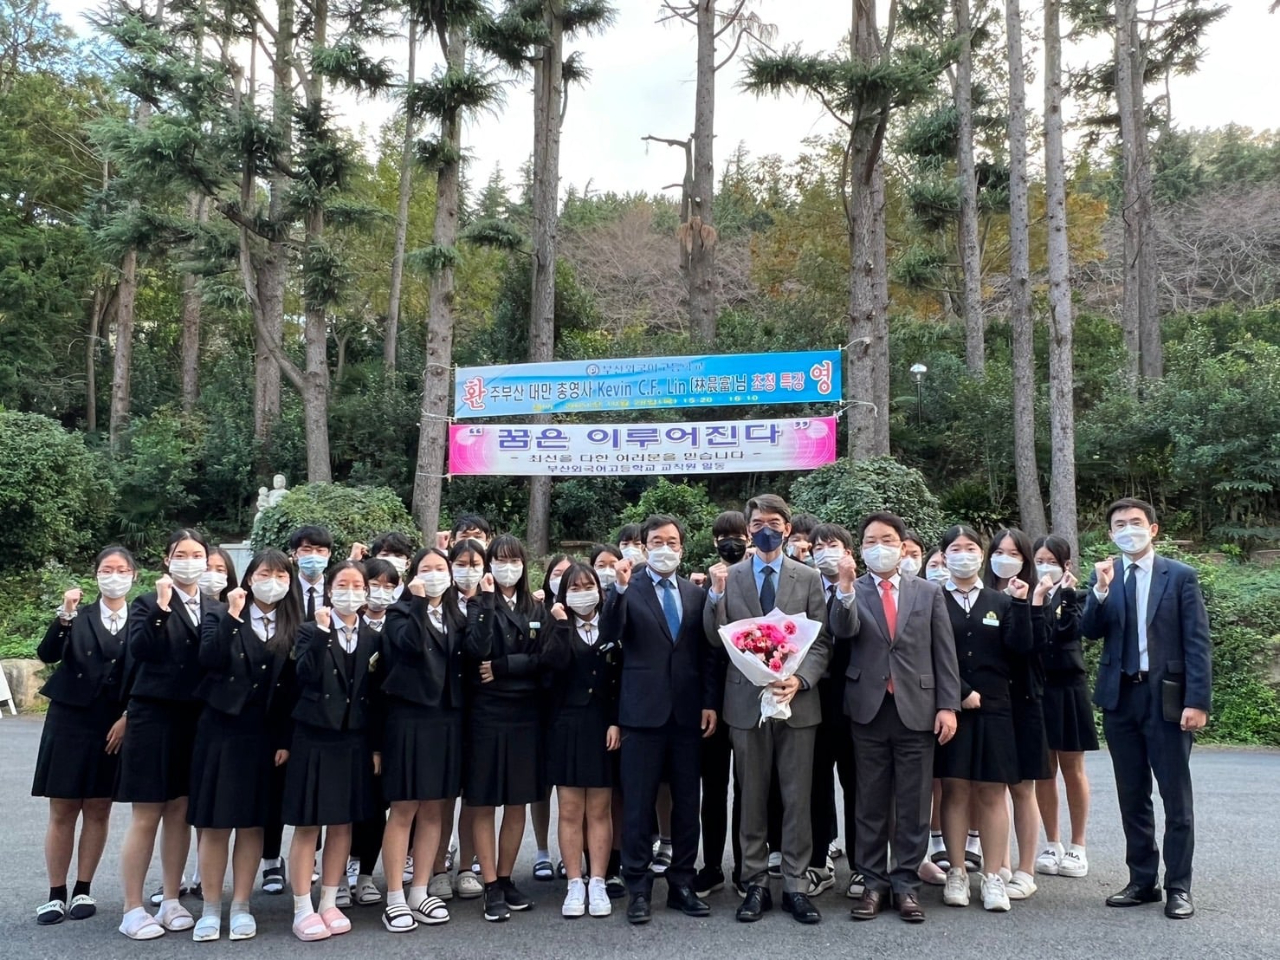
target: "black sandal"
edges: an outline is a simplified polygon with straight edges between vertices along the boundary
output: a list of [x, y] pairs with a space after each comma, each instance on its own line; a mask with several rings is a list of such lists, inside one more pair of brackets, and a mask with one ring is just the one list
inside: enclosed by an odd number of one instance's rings
[[[412, 912], [406, 904], [401, 903], [397, 904], [389, 904], [383, 911], [383, 923], [387, 930], [394, 933], [403, 933], [415, 930], [418, 924]], [[395, 921], [406, 919], [411, 922], [406, 926], [395, 926]]]
[[66, 918], [66, 904], [63, 900], [54, 900], [49, 901], [37, 909], [37, 922], [41, 925], [52, 925], [60, 923]]

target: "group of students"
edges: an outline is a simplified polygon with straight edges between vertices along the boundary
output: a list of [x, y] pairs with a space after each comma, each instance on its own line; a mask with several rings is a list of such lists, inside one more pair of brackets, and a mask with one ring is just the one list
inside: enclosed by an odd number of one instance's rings
[[[763, 497], [715, 519], [712, 536], [721, 562], [689, 580], [679, 575], [685, 536], [677, 519], [659, 516], [625, 528], [586, 557], [554, 556], [535, 586], [524, 544], [476, 516], [460, 517], [450, 535], [421, 550], [393, 532], [337, 561], [324, 528], [301, 527], [286, 551], [261, 550], [238, 578], [230, 557], [191, 529], [171, 536], [156, 589], [125, 604], [139, 568], [127, 549], [109, 546], [96, 558], [98, 597], [90, 604], [68, 589], [38, 650], [42, 661], [58, 664], [43, 691], [49, 700], [32, 793], [50, 800], [46, 855], [51, 891], [36, 915], [42, 925], [93, 916], [92, 880], [105, 845], [112, 802], [132, 804], [121, 856], [124, 936], [140, 941], [187, 929], [198, 942], [222, 937], [224, 879], [230, 861], [232, 892], [225, 925], [232, 941], [256, 936], [250, 898], [261, 866], [263, 891], [294, 895], [293, 934], [307, 942], [350, 931], [344, 906], [383, 904], [382, 923], [392, 933], [446, 923], [451, 899], [482, 898], [485, 920], [503, 921], [534, 903], [512, 880], [530, 809], [538, 847], [534, 879], [565, 878], [564, 917], [609, 916], [613, 899], [629, 896], [628, 921], [648, 922], [653, 877], [667, 875], [669, 907], [695, 917], [710, 912], [702, 898], [723, 887], [726, 832], [731, 840], [740, 920], [756, 920], [769, 906], [766, 876], [784, 876], [784, 908], [802, 923], [821, 919], [810, 900], [835, 885], [833, 858], [839, 856], [835, 778], [843, 784], [846, 843], [854, 865], [847, 896], [863, 901], [875, 861], [853, 837], [875, 812], [854, 807], [865, 766], [849, 729], [850, 630], [857, 627], [853, 582], [858, 558], [878, 576], [943, 582], [962, 702], [954, 734], [936, 749], [929, 852], [910, 867], [916, 881], [946, 885], [945, 903], [968, 903], [967, 866], [982, 867], [984, 906], [999, 910], [1036, 892], [1034, 873], [1084, 877], [1088, 789], [1082, 753], [1097, 748], [1081, 644], [1081, 603], [1066, 540], [1003, 530], [988, 543], [970, 527], [954, 526], [934, 548], [886, 513], [869, 516], [858, 533], [789, 511], [781, 498]], [[827, 631], [810, 673], [778, 686], [778, 700], [795, 700], [802, 751], [812, 755], [812, 782], [797, 792], [780, 757], [743, 773], [774, 725], [731, 716], [742, 680], [715, 636], [733, 594], [730, 566], [751, 577], [770, 610], [793, 580], [811, 588]], [[181, 904], [192, 826], [197, 834], [201, 916]], [[1060, 843], [1057, 773], [1066, 780], [1072, 842]], [[550, 788], [557, 791], [559, 865], [552, 865], [548, 841]], [[159, 835], [163, 888], [148, 899], [143, 886]], [[759, 585], [759, 557], [778, 557], [779, 586]], [[281, 856], [283, 825], [294, 827], [286, 868]], [[80, 822], [77, 881], [66, 887]], [[1019, 858], [1010, 857], [1010, 796]], [[372, 878], [381, 856], [386, 898]]]

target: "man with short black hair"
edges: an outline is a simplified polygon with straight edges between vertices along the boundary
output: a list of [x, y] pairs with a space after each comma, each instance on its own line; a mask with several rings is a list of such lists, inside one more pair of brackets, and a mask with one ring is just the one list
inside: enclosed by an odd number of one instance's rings
[[307, 525], [299, 528], [290, 535], [289, 552], [299, 570], [302, 606], [306, 622], [314, 622], [316, 610], [325, 605], [324, 596], [324, 573], [329, 565], [334, 538], [326, 528], [315, 525]]

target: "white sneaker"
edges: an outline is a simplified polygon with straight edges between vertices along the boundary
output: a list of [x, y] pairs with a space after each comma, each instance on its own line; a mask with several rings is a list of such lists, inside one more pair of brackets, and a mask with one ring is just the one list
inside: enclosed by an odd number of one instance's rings
[[946, 905], [958, 907], [967, 907], [970, 902], [970, 884], [967, 872], [963, 868], [955, 867], [948, 870], [943, 895], [943, 901]]
[[1039, 854], [1035, 863], [1035, 872], [1044, 875], [1058, 875], [1060, 871], [1061, 861], [1064, 855], [1063, 845], [1059, 842], [1047, 843], [1043, 851]]
[[1007, 884], [1013, 879], [1013, 873], [1008, 868], [1001, 866], [997, 872], [998, 875], [1003, 883]]
[[1036, 891], [1037, 887], [1033, 876], [1022, 871], [1016, 871], [1006, 885], [1006, 892], [1009, 900], [1025, 900], [1031, 897]]
[[561, 912], [565, 918], [575, 918], [583, 916], [586, 911], [586, 901], [587, 893], [585, 885], [581, 879], [573, 879], [568, 882], [568, 888]]
[[985, 874], [981, 886], [981, 891], [984, 909], [993, 912], [1006, 912], [1011, 909], [1010, 902], [1005, 883], [999, 874]]
[[451, 900], [454, 896], [453, 884], [450, 875], [446, 872], [434, 874], [428, 885], [428, 894], [443, 900]]
[[600, 877], [590, 878], [587, 889], [590, 917], [606, 917], [611, 915], [612, 909], [612, 903], [608, 895], [606, 881]]
[[458, 874], [454, 884], [455, 894], [461, 899], [475, 899], [481, 897], [485, 891], [480, 878], [468, 870]]
[[835, 884], [834, 872], [830, 869], [822, 869], [810, 867], [806, 869], [806, 876], [808, 883], [807, 895], [812, 898], [817, 896], [832, 888]]
[[405, 884], [410, 884], [414, 878], [414, 860], [412, 854], [408, 854], [402, 876], [402, 882]]
[[1088, 876], [1088, 861], [1084, 847], [1073, 844], [1062, 857], [1059, 869], [1059, 875], [1070, 878], [1082, 878]]
[[360, 862], [358, 859], [348, 858], [346, 870], [347, 887], [354, 888], [357, 884], [360, 871]]

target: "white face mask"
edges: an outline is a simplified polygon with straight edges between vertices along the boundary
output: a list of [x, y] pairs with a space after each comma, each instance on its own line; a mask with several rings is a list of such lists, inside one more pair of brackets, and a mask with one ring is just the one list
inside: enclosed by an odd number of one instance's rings
[[378, 612], [384, 610], [394, 602], [394, 588], [370, 585], [368, 593], [368, 610]]
[[973, 577], [979, 572], [982, 562], [981, 555], [974, 553], [947, 553], [945, 557], [948, 571], [953, 578], [960, 579], [968, 579]]
[[648, 565], [661, 575], [666, 575], [675, 571], [680, 564], [682, 553], [669, 547], [663, 546], [648, 551]]
[[1112, 534], [1113, 541], [1120, 550], [1129, 556], [1136, 556], [1144, 553], [1151, 542], [1151, 533], [1149, 528], [1135, 525], [1131, 525], [1117, 529]]
[[112, 573], [114, 574], [98, 574], [96, 579], [100, 594], [109, 599], [118, 599], [127, 595], [132, 586], [133, 580], [133, 574]]
[[837, 574], [842, 551], [834, 548], [816, 548], [813, 554], [813, 559], [817, 569], [829, 579], [834, 578]]
[[550, 597], [549, 599], [558, 596], [562, 580], [561, 576], [554, 576], [548, 582], [548, 586], [550, 593]]
[[566, 603], [574, 612], [583, 617], [589, 617], [596, 609], [600, 600], [600, 593], [594, 589], [570, 590], [566, 592]]
[[408, 559], [398, 555], [394, 555], [379, 558], [388, 562], [396, 571], [399, 576], [403, 578], [409, 563]]
[[428, 571], [418, 575], [416, 579], [423, 584], [427, 596], [433, 599], [442, 595], [449, 586], [451, 581], [449, 573], [444, 571]]
[[453, 580], [460, 590], [467, 592], [475, 588], [483, 577], [483, 569], [476, 567], [454, 565], [452, 569]]
[[496, 582], [502, 586], [509, 587], [516, 585], [522, 577], [524, 568], [523, 563], [519, 561], [496, 561], [491, 564], [492, 573]]
[[263, 603], [268, 605], [276, 603], [282, 599], [289, 592], [289, 583], [275, 578], [253, 581], [251, 587], [254, 597]]
[[621, 547], [622, 558], [634, 564], [645, 560], [645, 552], [642, 548], [634, 546]]
[[208, 570], [199, 577], [198, 583], [201, 593], [210, 598], [216, 598], [227, 587], [227, 574], [218, 572]]
[[179, 584], [186, 585], [197, 583], [200, 577], [207, 569], [207, 561], [203, 558], [196, 559], [179, 559], [170, 561], [168, 565], [168, 571], [171, 578]]
[[992, 555], [991, 560], [991, 568], [994, 575], [1001, 579], [1007, 579], [1017, 576], [1021, 571], [1024, 565], [1022, 560], [1006, 555]]
[[901, 555], [901, 547], [882, 544], [878, 544], [862, 548], [862, 559], [873, 572], [881, 574], [889, 574], [897, 570]]
[[367, 603], [367, 591], [363, 589], [334, 590], [331, 597], [333, 609], [340, 614], [349, 616], [358, 612]]
[[1046, 576], [1050, 577], [1054, 584], [1060, 582], [1064, 575], [1064, 570], [1061, 566], [1054, 564], [1037, 564], [1036, 569], [1037, 577], [1042, 579]]
[[913, 577], [917, 575], [921, 567], [921, 561], [911, 556], [904, 556], [899, 563], [899, 572], [901, 576], [908, 577]]
[[616, 580], [616, 571], [612, 568], [605, 567], [601, 568], [596, 568], [596, 573], [603, 589], [608, 589]]
[[926, 577], [929, 581], [938, 582], [944, 582], [948, 580], [950, 576], [947, 566], [941, 567], [932, 567], [927, 570]]

